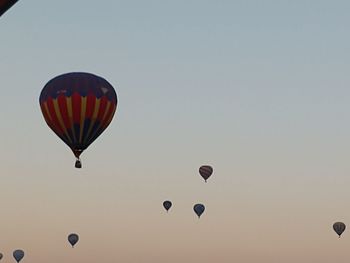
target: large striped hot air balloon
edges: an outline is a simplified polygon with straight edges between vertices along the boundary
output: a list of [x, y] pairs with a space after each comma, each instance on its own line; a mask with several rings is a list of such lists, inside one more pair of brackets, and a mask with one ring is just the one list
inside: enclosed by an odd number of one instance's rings
[[51, 80], [46, 84], [41, 92], [39, 100], [42, 113], [47, 124], [72, 150], [77, 160], [74, 167], [81, 168], [80, 154], [107, 128], [113, 117], [117, 107], [117, 96], [115, 91], [111, 84], [101, 77], [88, 73], [67, 73], [56, 77]]

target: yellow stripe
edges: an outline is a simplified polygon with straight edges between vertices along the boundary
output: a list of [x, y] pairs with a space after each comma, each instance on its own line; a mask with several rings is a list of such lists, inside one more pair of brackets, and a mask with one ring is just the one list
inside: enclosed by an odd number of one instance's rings
[[50, 121], [52, 121], [52, 118], [48, 108], [47, 102], [46, 101], [42, 104], [44, 104], [44, 108], [48, 117], [49, 117]]
[[94, 110], [90, 124], [87, 134], [86, 138], [89, 138], [89, 136], [94, 125], [96, 121], [100, 106], [100, 103], [101, 99], [97, 99], [96, 97], [95, 102], [95, 106]]
[[81, 111], [80, 128], [80, 132], [79, 143], [82, 143], [82, 139], [84, 127], [84, 123], [86, 111], [87, 97], [82, 97], [81, 104]]
[[95, 136], [100, 129], [102, 126], [103, 128], [103, 122], [111, 105], [111, 102], [109, 101], [108, 100], [107, 105], [105, 111], [98, 126], [95, 130], [91, 137], [90, 136], [89, 141]]
[[70, 137], [68, 133], [62, 118], [58, 103], [57, 99], [54, 99], [53, 102], [55, 112], [60, 125], [65, 134], [69, 141], [70, 142], [72, 142]]
[[70, 123], [73, 136], [74, 141], [76, 141], [75, 131], [74, 127], [73, 116], [72, 101], [72, 97], [66, 97], [66, 101], [67, 105], [68, 115]]

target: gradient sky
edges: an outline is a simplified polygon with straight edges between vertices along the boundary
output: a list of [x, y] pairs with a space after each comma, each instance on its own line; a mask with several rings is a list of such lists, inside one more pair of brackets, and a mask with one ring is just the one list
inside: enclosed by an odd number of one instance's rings
[[[196, 0], [159, 1], [21, 0], [0, 18], [0, 82], [1, 90], [0, 205], [1, 209], [0, 250], [4, 255], [3, 262], [13, 262], [12, 251], [21, 247], [26, 253], [23, 263], [51, 262], [124, 263], [233, 263], [296, 263], [348, 263], [350, 259], [350, 234], [346, 231], [340, 240], [331, 228], [336, 220], [350, 225], [350, 166], [349, 161], [350, 135], [350, 73], [349, 1], [265, 0], [216, 1]], [[92, 72], [105, 78], [115, 87], [119, 99], [117, 112], [110, 126], [82, 155], [83, 169], [74, 169], [74, 156], [66, 145], [47, 127], [40, 111], [38, 99], [41, 89], [53, 76], [72, 71]], [[214, 168], [214, 174], [206, 185], [197, 173], [201, 164], [211, 164]], [[202, 201], [208, 209], [199, 221], [193, 212], [192, 205]], [[81, 239], [75, 249], [70, 248], [66, 239], [69, 232], [77, 232]], [[161, 206], [165, 198], [173, 201], [171, 212], [167, 215]]]

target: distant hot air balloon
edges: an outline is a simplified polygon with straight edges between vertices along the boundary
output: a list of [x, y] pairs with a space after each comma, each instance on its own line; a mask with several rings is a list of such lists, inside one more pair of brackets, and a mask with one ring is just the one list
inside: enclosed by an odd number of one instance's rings
[[339, 237], [340, 239], [340, 237], [345, 230], [346, 229], [346, 225], [344, 223], [340, 222], [337, 222], [333, 224], [333, 228], [336, 233], [337, 233]]
[[79, 240], [79, 236], [77, 234], [73, 233], [71, 234], [70, 235], [69, 233], [68, 240], [72, 247], [74, 247], [74, 246]]
[[207, 181], [207, 179], [211, 176], [213, 172], [213, 168], [211, 166], [207, 165], [203, 165], [199, 168], [199, 172], [201, 176], [202, 176], [205, 181], [206, 183]]
[[163, 204], [163, 206], [166, 210], [168, 212], [172, 205], [172, 202], [167, 200], [168, 201], [164, 201]]
[[0, 17], [10, 8], [19, 0], [0, 0]]
[[13, 252], [13, 256], [17, 262], [17, 263], [21, 261], [23, 259], [24, 255], [24, 251], [20, 249], [18, 249]]
[[200, 217], [203, 213], [205, 210], [205, 206], [202, 204], [195, 204], [193, 208], [194, 211], [197, 215], [199, 219]]
[[42, 113], [47, 124], [55, 133], [59, 137], [68, 145], [73, 152], [77, 160], [75, 166], [77, 168], [81, 168], [80, 156], [85, 149], [105, 130], [112, 120], [117, 107], [117, 96], [115, 91], [111, 84], [101, 77], [88, 73], [67, 73], [56, 77], [51, 80], [46, 84], [41, 92], [39, 100]]
[[0, 255], [0, 261], [3, 257], [3, 254], [1, 252]]

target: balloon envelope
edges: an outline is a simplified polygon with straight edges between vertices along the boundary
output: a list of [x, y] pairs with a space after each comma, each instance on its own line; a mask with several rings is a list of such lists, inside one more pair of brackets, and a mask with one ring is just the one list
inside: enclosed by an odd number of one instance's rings
[[168, 201], [164, 201], [163, 204], [163, 206], [166, 210], [167, 211], [171, 208], [172, 204], [172, 202], [167, 200]]
[[199, 219], [200, 217], [203, 213], [205, 210], [205, 206], [202, 204], [195, 204], [193, 208], [194, 211], [197, 215]]
[[340, 222], [337, 222], [333, 224], [333, 229], [339, 236], [340, 238], [341, 234], [345, 231], [346, 228], [346, 225], [344, 223]]
[[3, 254], [1, 252], [0, 255], [0, 261], [3, 257]]
[[[88, 73], [79, 73], [75, 72], [61, 75], [54, 78], [47, 83], [42, 90], [40, 96], [39, 101], [42, 113], [47, 124], [59, 138], [61, 138], [70, 148], [78, 160], [81, 154], [108, 126], [112, 120], [117, 107], [117, 96], [115, 91], [111, 84], [101, 77]], [[80, 168], [82, 163], [78, 163], [75, 167]]]
[[13, 256], [17, 262], [20, 262], [24, 256], [24, 251], [20, 249], [18, 249], [13, 252]]
[[19, 0], [0, 0], [0, 16], [2, 16], [2, 14], [3, 14], [17, 2]]
[[79, 236], [77, 234], [73, 233], [71, 234], [70, 235], [69, 233], [68, 240], [72, 247], [74, 247], [74, 246], [79, 240]]
[[211, 166], [207, 165], [203, 165], [199, 168], [199, 172], [201, 176], [202, 176], [205, 181], [206, 182], [208, 178], [212, 175], [213, 171], [213, 168]]

